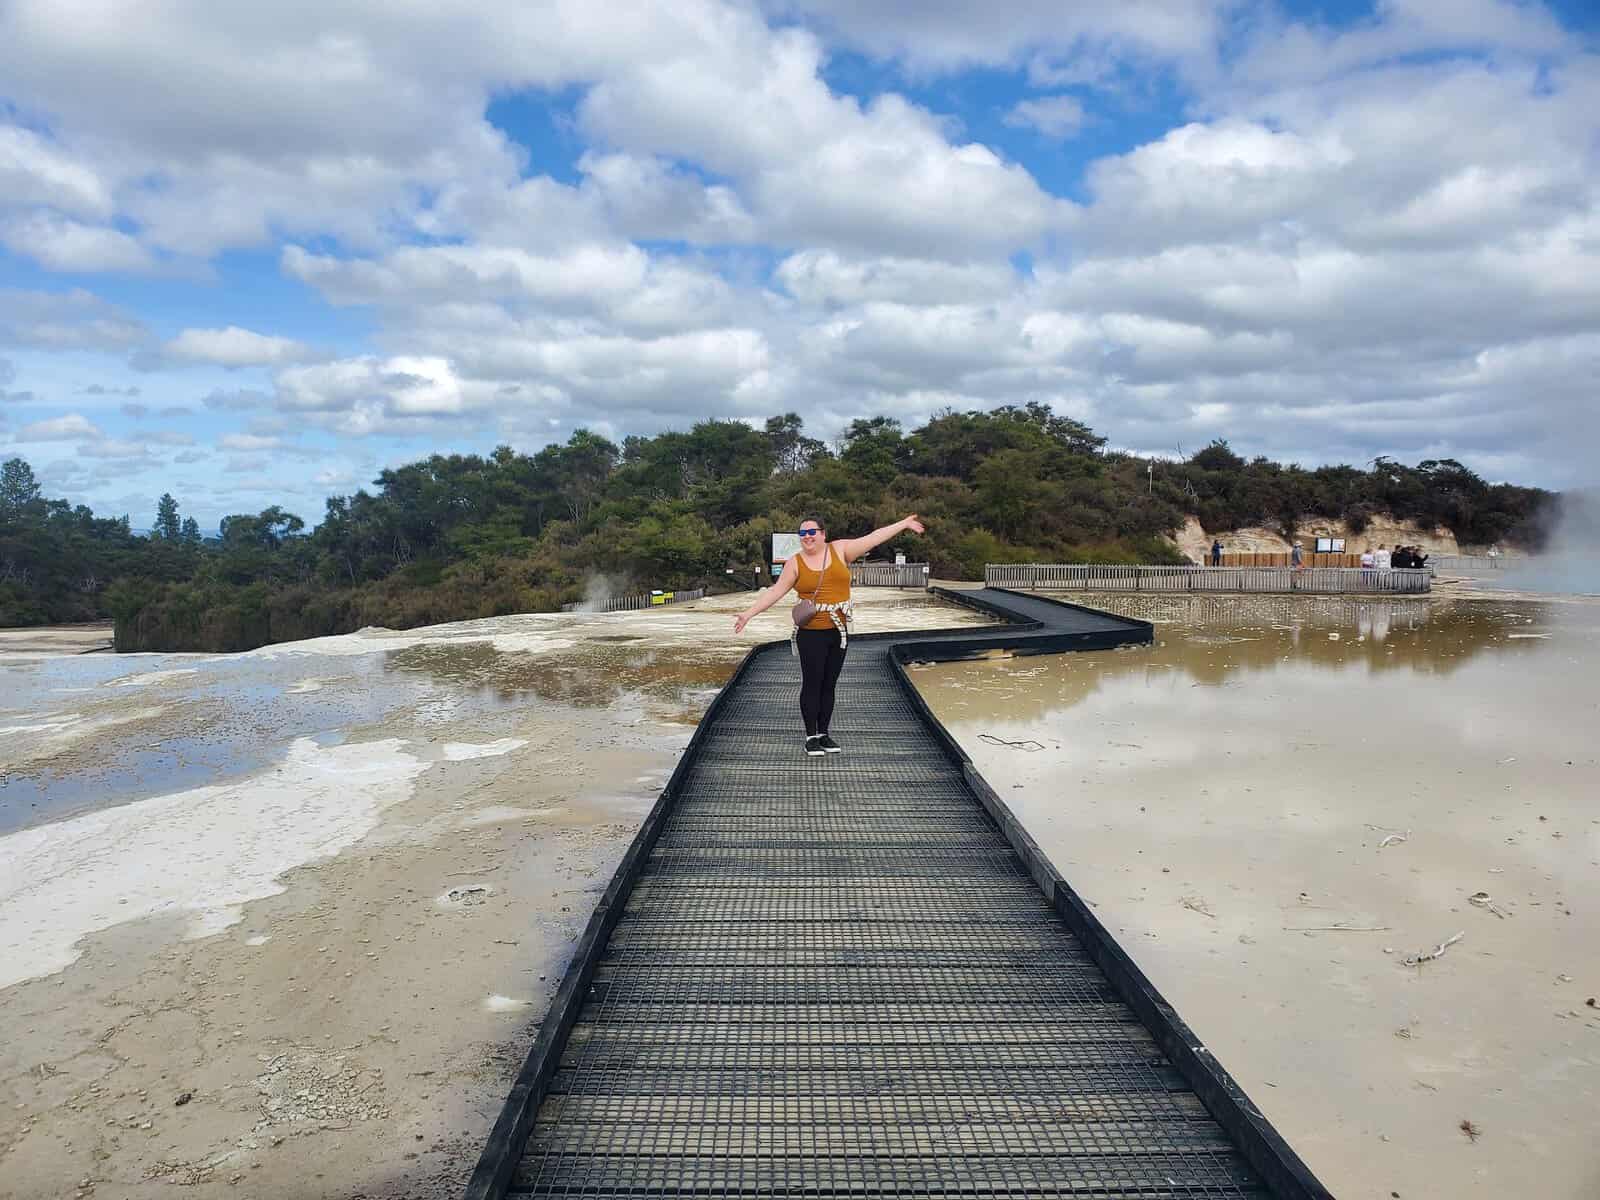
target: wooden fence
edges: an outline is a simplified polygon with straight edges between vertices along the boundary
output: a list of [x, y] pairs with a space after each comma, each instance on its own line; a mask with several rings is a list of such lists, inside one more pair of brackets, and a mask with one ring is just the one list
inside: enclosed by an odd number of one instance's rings
[[867, 563], [857, 562], [850, 565], [852, 587], [888, 587], [927, 590], [929, 578], [929, 566], [925, 563]]
[[1441, 571], [1448, 572], [1462, 571], [1467, 572], [1496, 570], [1503, 569], [1505, 564], [1505, 556], [1475, 555], [1436, 555], [1429, 558], [1427, 568], [1436, 574]]
[[[1289, 552], [1225, 552], [1221, 556], [1220, 567], [1287, 567], [1291, 565]], [[1360, 566], [1360, 553], [1316, 553], [1304, 551], [1302, 565], [1306, 567], [1341, 567], [1352, 568]], [[1210, 565], [1211, 561], [1209, 549], [1204, 553], [1202, 565]]]
[[635, 595], [610, 598], [601, 604], [591, 607], [589, 602], [576, 602], [563, 605], [561, 611], [566, 612], [584, 611], [589, 612], [606, 612], [640, 610], [652, 607], [701, 599], [706, 594], [702, 588], [684, 591], [658, 591]]
[[1431, 591], [1431, 572], [1426, 569], [1390, 569], [1331, 567], [1218, 567], [1075, 564], [988, 564], [985, 569], [985, 585], [1040, 590], [1179, 592], [1231, 592], [1333, 594], [1419, 594]]

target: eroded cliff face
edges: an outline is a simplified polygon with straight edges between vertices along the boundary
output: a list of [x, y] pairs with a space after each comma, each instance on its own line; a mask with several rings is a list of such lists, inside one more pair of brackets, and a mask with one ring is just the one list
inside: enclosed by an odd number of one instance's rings
[[[1310, 549], [1318, 537], [1345, 538], [1347, 553], [1359, 553], [1368, 546], [1418, 545], [1429, 555], [1451, 555], [1474, 552], [1477, 548], [1460, 546], [1453, 532], [1443, 527], [1424, 528], [1407, 521], [1397, 521], [1387, 515], [1372, 518], [1361, 534], [1352, 533], [1344, 520], [1305, 519], [1297, 525], [1297, 537]], [[1229, 553], [1288, 553], [1290, 543], [1275, 529], [1259, 526], [1246, 527], [1235, 530], [1206, 531], [1195, 516], [1190, 515], [1173, 540], [1180, 552], [1195, 562], [1203, 561], [1208, 556], [1213, 538], [1219, 536]]]

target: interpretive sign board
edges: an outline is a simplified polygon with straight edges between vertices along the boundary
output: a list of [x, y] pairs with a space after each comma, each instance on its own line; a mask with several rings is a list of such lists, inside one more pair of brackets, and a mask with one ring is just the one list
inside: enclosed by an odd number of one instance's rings
[[800, 548], [800, 539], [797, 533], [792, 532], [776, 533], [772, 534], [772, 544], [771, 561], [774, 566], [781, 566], [786, 560], [799, 552]]

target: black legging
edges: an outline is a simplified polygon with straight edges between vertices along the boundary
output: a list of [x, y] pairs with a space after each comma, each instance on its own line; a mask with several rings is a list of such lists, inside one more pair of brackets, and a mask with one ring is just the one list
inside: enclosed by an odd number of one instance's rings
[[835, 702], [835, 689], [847, 651], [842, 645], [838, 628], [815, 630], [803, 628], [797, 631], [797, 646], [801, 669], [800, 706], [807, 736], [828, 733]]

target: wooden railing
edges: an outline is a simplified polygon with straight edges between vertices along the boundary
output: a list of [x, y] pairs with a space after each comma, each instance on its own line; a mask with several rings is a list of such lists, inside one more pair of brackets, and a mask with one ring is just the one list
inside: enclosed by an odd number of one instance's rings
[[1436, 555], [1429, 558], [1427, 568], [1436, 574], [1440, 572], [1465, 571], [1483, 571], [1503, 569], [1505, 561], [1504, 556], [1478, 555]]
[[1181, 592], [1236, 592], [1334, 594], [1419, 594], [1431, 591], [1431, 572], [1426, 569], [1393, 569], [1326, 567], [1217, 567], [1078, 564], [988, 564], [985, 569], [985, 584], [991, 586], [1044, 590]]
[[927, 590], [929, 577], [929, 566], [925, 563], [865, 563], [857, 562], [850, 565], [852, 587], [888, 587]]
[[686, 602], [703, 598], [705, 594], [703, 588], [683, 591], [658, 591], [630, 596], [612, 597], [600, 604], [591, 606], [590, 602], [576, 602], [563, 605], [561, 611], [566, 612], [586, 611], [591, 612], [607, 612], [639, 610], [669, 604]]
[[[1228, 567], [1287, 567], [1292, 565], [1290, 551], [1224, 551], [1219, 562], [1213, 565]], [[1303, 567], [1360, 567], [1360, 553], [1318, 553], [1308, 549], [1303, 551]], [[1199, 564], [1203, 566], [1212, 565], [1210, 553], [1208, 549], [1203, 555]]]

